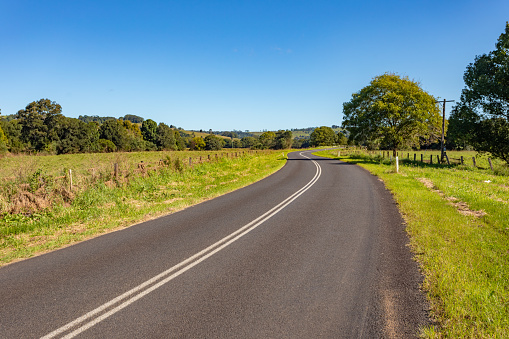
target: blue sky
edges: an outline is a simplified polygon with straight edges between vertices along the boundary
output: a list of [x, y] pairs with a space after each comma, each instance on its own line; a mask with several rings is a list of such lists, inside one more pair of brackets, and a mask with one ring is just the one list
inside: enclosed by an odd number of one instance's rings
[[192, 1], [52, 1], [0, 0], [0, 107], [3, 115], [15, 113], [34, 100], [48, 98], [62, 105], [64, 115], [74, 117], [81, 115], [120, 116], [132, 114], [188, 129], [239, 130], [271, 130], [342, 124], [342, 103], [350, 100], [352, 94], [368, 84], [373, 77], [388, 72], [394, 72], [420, 82], [423, 89], [436, 97], [458, 100], [464, 86], [462, 77], [466, 67], [476, 56], [491, 51], [509, 19], [509, 0], [459, 1], [299, 1]]

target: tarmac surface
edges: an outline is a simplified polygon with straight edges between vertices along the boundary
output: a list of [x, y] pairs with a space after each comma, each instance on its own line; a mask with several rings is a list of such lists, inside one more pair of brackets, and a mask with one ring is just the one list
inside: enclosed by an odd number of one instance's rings
[[0, 268], [0, 338], [7, 338], [256, 338], [412, 338], [417, 336], [419, 326], [428, 325], [428, 306], [419, 287], [422, 277], [407, 245], [408, 239], [404, 224], [390, 193], [379, 180], [358, 166], [314, 156], [309, 152], [293, 152], [283, 169], [255, 184], [179, 212], [98, 237], [69, 247]]

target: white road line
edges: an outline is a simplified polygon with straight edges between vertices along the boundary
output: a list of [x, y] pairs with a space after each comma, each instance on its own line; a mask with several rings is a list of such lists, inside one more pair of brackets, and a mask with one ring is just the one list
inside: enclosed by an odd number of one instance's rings
[[74, 327], [79, 325], [99, 314], [125, 299], [125, 301], [103, 314], [94, 318], [62, 338], [72, 338], [126, 307], [146, 295], [167, 283], [188, 270], [215, 254], [242, 237], [268, 220], [279, 212], [299, 197], [317, 182], [321, 175], [321, 168], [317, 162], [302, 154], [302, 151], [300, 155], [311, 160], [316, 167], [316, 172], [314, 177], [303, 187], [286, 199], [261, 216], [242, 227], [229, 235], [203, 250], [165, 271], [139, 285], [69, 323], [42, 337], [42, 339], [50, 339], [70, 330]]

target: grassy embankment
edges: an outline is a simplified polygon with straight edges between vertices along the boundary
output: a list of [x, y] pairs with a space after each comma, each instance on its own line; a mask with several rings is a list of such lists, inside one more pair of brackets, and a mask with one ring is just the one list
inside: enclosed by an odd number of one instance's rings
[[[0, 201], [0, 266], [17, 259], [26, 258], [42, 252], [58, 248], [100, 234], [183, 209], [189, 206], [226, 193], [260, 180], [281, 168], [285, 164], [286, 156], [280, 151], [249, 152], [242, 150], [225, 150], [221, 152], [146, 152], [107, 154], [85, 154], [50, 156], [23, 156], [2, 158], [0, 165]], [[112, 163], [118, 163], [118, 177], [114, 176]], [[70, 190], [69, 169], [72, 169], [73, 186]], [[193, 165], [189, 167], [189, 157], [193, 158]], [[145, 161], [141, 169], [138, 164]]]
[[[509, 334], [509, 177], [502, 174], [507, 173], [507, 167], [500, 163], [494, 163], [495, 172], [490, 171], [486, 156], [477, 160], [484, 169], [473, 168], [471, 158], [475, 153], [449, 153], [450, 158], [470, 157], [470, 164], [463, 166], [445, 166], [425, 164], [411, 161], [400, 162], [400, 172], [396, 173], [394, 164], [378, 155], [350, 154], [342, 150], [340, 159], [360, 165], [383, 180], [386, 186], [392, 193], [406, 222], [412, 248], [425, 276], [423, 286], [431, 305], [431, 313], [437, 325], [423, 329], [421, 335], [427, 338], [507, 338]], [[338, 150], [317, 152], [323, 156], [337, 158]], [[407, 158], [407, 152], [402, 152], [402, 157]]]

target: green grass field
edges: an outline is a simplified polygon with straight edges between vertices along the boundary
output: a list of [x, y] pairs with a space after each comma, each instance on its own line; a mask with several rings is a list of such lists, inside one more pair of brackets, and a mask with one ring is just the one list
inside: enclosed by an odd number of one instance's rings
[[[114, 154], [86, 154], [63, 156], [31, 157], [15, 157], [2, 159], [2, 174], [8, 176], [22, 166], [26, 175], [16, 177], [15, 181], [4, 181], [0, 186], [0, 195], [3, 211], [0, 218], [0, 265], [74, 243], [94, 236], [177, 211], [248, 185], [269, 175], [281, 168], [286, 163], [286, 152], [277, 151], [237, 152], [236, 156], [229, 150], [221, 152], [149, 152]], [[70, 192], [68, 177], [56, 181], [55, 176], [64, 173], [66, 168], [72, 168], [76, 184]], [[4, 209], [11, 208], [16, 202], [22, 205], [19, 213], [10, 213]], [[117, 179], [113, 175], [113, 162], [119, 163], [120, 170]], [[143, 159], [146, 169], [138, 169], [137, 165]], [[166, 161], [156, 169], [162, 157]], [[189, 156], [193, 156], [192, 167], [188, 161]], [[95, 173], [90, 173], [89, 168], [97, 168]], [[198, 164], [199, 156], [203, 161]]]
[[[475, 168], [470, 164], [462, 166], [445, 166], [424, 164], [411, 161], [401, 161], [398, 174], [395, 169], [395, 164], [379, 156], [369, 156], [361, 153], [348, 155], [347, 151], [341, 150], [341, 160], [356, 163], [381, 178], [392, 192], [407, 225], [407, 231], [410, 235], [412, 248], [425, 276], [423, 287], [430, 301], [432, 316], [438, 325], [422, 330], [421, 336], [428, 338], [507, 338], [509, 331], [509, 176], [499, 174], [508, 172], [500, 162], [494, 162], [499, 171]], [[319, 155], [337, 158], [337, 151], [320, 151]], [[451, 157], [470, 156], [475, 154], [449, 152]], [[406, 152], [402, 152], [402, 159], [406, 158]], [[481, 167], [488, 168], [487, 162]]]

